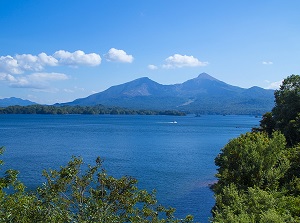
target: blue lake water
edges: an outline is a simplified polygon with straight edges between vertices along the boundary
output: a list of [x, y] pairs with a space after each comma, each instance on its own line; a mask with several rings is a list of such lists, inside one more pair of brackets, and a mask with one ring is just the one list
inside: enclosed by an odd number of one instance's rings
[[195, 221], [206, 222], [211, 215], [210, 210], [214, 203], [213, 193], [209, 190], [209, 184], [215, 182], [216, 167], [214, 163], [214, 159], [224, 145], [231, 139], [251, 130], [251, 128], [258, 125], [260, 119], [253, 116], [203, 116], [199, 117], [189, 116], [180, 117], [168, 116], [83, 115], [0, 115], [0, 146], [5, 146], [5, 153], [1, 158], [5, 161], [4, 169], [13, 168], [20, 171], [20, 179], [31, 189], [41, 184], [44, 180], [41, 175], [43, 169], [56, 169], [69, 161], [72, 155], [81, 156], [85, 162], [93, 164], [97, 156], [104, 158], [104, 166], [108, 174], [118, 177], [125, 175], [133, 176], [139, 180], [138, 188], [150, 190], [156, 189], [158, 202], [166, 206], [176, 207], [175, 217], [181, 218], [188, 214], [194, 215]]

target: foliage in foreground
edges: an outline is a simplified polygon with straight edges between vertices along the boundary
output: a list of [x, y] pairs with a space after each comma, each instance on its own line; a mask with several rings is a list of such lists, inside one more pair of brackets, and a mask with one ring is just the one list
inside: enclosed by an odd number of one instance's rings
[[[84, 172], [82, 166], [83, 162], [81, 158], [73, 157], [68, 165], [57, 170], [44, 171], [42, 175], [46, 178], [46, 182], [34, 192], [26, 192], [25, 187], [22, 183], [17, 180], [17, 176], [18, 172], [14, 170], [7, 170], [4, 176], [0, 178], [0, 222], [53, 222], [57, 223], [62, 222], [105, 222], [109, 223], [118, 222], [155, 222], [159, 223], [168, 222], [192, 222], [193, 216], [188, 216], [184, 219], [175, 219], [173, 208], [166, 208], [161, 205], [158, 205], [154, 193], [149, 193], [145, 190], [139, 190], [136, 185], [138, 180], [125, 176], [119, 179], [109, 176], [101, 167], [101, 159], [97, 158], [95, 166], [88, 166]], [[0, 151], [2, 155], [3, 146]]]
[[220, 154], [216, 157], [215, 162], [219, 168], [217, 174], [218, 182], [211, 187], [215, 194], [216, 204], [212, 210], [213, 214], [212, 222], [224, 223], [235, 222], [246, 223], [250, 222], [257, 223], [265, 223], [300, 222], [300, 76], [296, 75], [292, 75], [284, 80], [279, 90], [275, 91], [275, 106], [271, 112], [265, 114], [262, 118], [260, 128], [232, 140], [222, 149]]
[[216, 157], [215, 162], [218, 167], [218, 171], [217, 176], [219, 180], [213, 187], [213, 191], [215, 192], [216, 202], [213, 212], [214, 217], [212, 222], [296, 222], [300, 222], [300, 168], [299, 164], [300, 156], [300, 147], [296, 147], [292, 149], [286, 148], [285, 138], [283, 134], [276, 132], [270, 137], [265, 133], [253, 133], [248, 133], [230, 141], [222, 150], [220, 154]]
[[266, 113], [262, 118], [260, 128], [255, 130], [261, 131], [265, 131], [270, 134], [275, 130], [280, 131], [285, 135], [287, 142], [289, 146], [297, 145], [300, 141], [300, 75], [291, 75], [285, 79], [280, 87], [280, 89], [275, 91], [275, 105], [271, 112]]

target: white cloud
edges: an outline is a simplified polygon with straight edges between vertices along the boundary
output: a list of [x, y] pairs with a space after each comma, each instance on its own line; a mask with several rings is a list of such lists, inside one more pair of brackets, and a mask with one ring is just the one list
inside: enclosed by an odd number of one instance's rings
[[87, 54], [80, 50], [78, 50], [72, 53], [64, 50], [59, 50], [52, 55], [48, 55], [43, 52], [37, 55], [27, 54], [18, 54], [14, 56], [6, 55], [8, 56], [0, 56], [0, 81], [4, 81], [9, 87], [24, 88], [43, 89], [45, 90], [54, 89], [50, 87], [50, 83], [54, 81], [63, 81], [69, 79], [69, 77], [62, 73], [53, 73], [45, 71], [47, 68], [57, 66], [63, 66], [65, 65], [75, 67], [83, 65], [86, 66], [95, 66], [101, 64], [101, 58], [99, 54], [93, 53]]
[[283, 80], [274, 82], [266, 81], [268, 84], [269, 85], [265, 88], [270, 89], [275, 89], [273, 90], [279, 89], [281, 84], [282, 84]]
[[5, 56], [1, 56], [0, 59], [0, 70], [14, 74], [21, 74], [23, 72], [20, 68], [16, 59], [9, 55]]
[[52, 56], [49, 56], [45, 53], [43, 52], [38, 55], [39, 61], [42, 65], [47, 66], [57, 66], [58, 64], [58, 60]]
[[72, 53], [62, 50], [54, 52], [53, 56], [47, 54], [43, 52], [37, 55], [27, 54], [18, 54], [13, 57], [9, 55], [5, 56], [0, 56], [0, 70], [12, 74], [21, 74], [27, 71], [40, 71], [44, 70], [47, 65], [51, 67], [61, 65], [65, 65], [72, 66], [76, 67], [80, 65], [93, 66], [98, 66], [101, 62], [101, 56], [95, 53], [86, 54], [82, 51], [78, 50]]
[[58, 51], [56, 51], [53, 55], [54, 58], [58, 59], [58, 63], [61, 65], [65, 65], [74, 66], [76, 67], [80, 65], [92, 66], [96, 66], [101, 64], [101, 56], [95, 53], [85, 54], [83, 51], [79, 50], [76, 51], [72, 53], [67, 51], [61, 50]]
[[265, 65], [272, 65], [274, 63], [270, 61], [263, 61], [262, 64]]
[[38, 58], [38, 56], [34, 56], [30, 54], [24, 54], [20, 55], [16, 55], [15, 58], [17, 61], [19, 68], [24, 71], [25, 70], [36, 71], [40, 71], [44, 69], [43, 65], [40, 62]]
[[64, 92], [69, 93], [74, 93], [74, 90], [70, 89], [63, 89]]
[[7, 77], [7, 81], [9, 82], [9, 86], [19, 88], [41, 88], [37, 85], [33, 85], [35, 84], [29, 82], [29, 80], [25, 77]]
[[148, 69], [153, 70], [155, 70], [159, 68], [155, 65], [150, 64], [149, 66], [148, 64]]
[[19, 88], [32, 88], [39, 89], [48, 88], [48, 86], [49, 82], [54, 81], [60, 81], [69, 79], [67, 75], [60, 73], [35, 73], [25, 76], [18, 76], [16, 77], [10, 74], [0, 73], [0, 80], [8, 82], [9, 86]]
[[84, 91], [84, 88], [80, 88], [80, 87], [75, 86], [71, 89], [65, 89], [67, 88], [63, 89], [64, 92], [69, 93], [73, 93], [77, 91]]
[[0, 73], [0, 80], [5, 81], [12, 82], [16, 81], [16, 79], [13, 75], [4, 73]]
[[65, 80], [69, 79], [68, 76], [62, 73], [34, 73], [29, 75], [28, 74], [27, 78], [32, 81], [38, 82], [53, 81], [61, 80]]
[[21, 74], [25, 72], [23, 71], [40, 71], [44, 69], [44, 66], [56, 66], [58, 61], [54, 58], [51, 56], [49, 56], [44, 53], [41, 53], [37, 56], [29, 54], [23, 54], [19, 55], [18, 53], [15, 57], [9, 56], [11, 55], [5, 56], [1, 56], [0, 59], [0, 69], [12, 74]]
[[125, 51], [116, 49], [115, 48], [111, 48], [105, 56], [108, 62], [109, 61], [119, 62], [128, 63], [132, 63], [134, 59], [132, 55], [128, 55]]
[[[32, 92], [37, 92], [52, 93], [56, 93], [60, 92], [60, 89], [51, 87], [43, 88], [38, 88], [38, 87], [34, 89], [33, 88]], [[54, 103], [58, 102], [56, 101], [52, 102]]]
[[6, 80], [10, 82], [16, 82], [17, 80], [15, 77], [9, 74], [6, 75]]
[[167, 58], [165, 60], [166, 63], [163, 66], [163, 68], [169, 69], [170, 68], [174, 68], [189, 67], [193, 67], [204, 66], [208, 65], [208, 62], [202, 62], [200, 61], [196, 58], [192, 56], [182, 55], [178, 54], [174, 54], [174, 55]]

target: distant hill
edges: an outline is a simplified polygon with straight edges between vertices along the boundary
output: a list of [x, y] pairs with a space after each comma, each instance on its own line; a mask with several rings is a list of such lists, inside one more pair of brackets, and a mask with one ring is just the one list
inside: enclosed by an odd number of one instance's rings
[[274, 91], [265, 89], [258, 87], [254, 87], [246, 89], [230, 85], [215, 78], [203, 72], [197, 77], [180, 84], [168, 85], [162, 85], [146, 77], [137, 79], [130, 82], [111, 87], [102, 92], [91, 95], [85, 98], [77, 99], [71, 102], [59, 105], [91, 105], [102, 104], [108, 106], [117, 106], [135, 109], [178, 110], [188, 112], [203, 114], [255, 114], [259, 115], [271, 110], [274, 105]]
[[0, 107], [4, 107], [16, 105], [24, 106], [36, 104], [36, 103], [31, 101], [18, 98], [14, 97], [12, 97], [8, 98], [0, 99]]

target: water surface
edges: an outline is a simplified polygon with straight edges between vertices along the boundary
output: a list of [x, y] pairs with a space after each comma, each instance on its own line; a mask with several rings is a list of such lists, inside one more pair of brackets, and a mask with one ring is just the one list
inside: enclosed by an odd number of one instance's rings
[[6, 150], [2, 158], [5, 162], [4, 169], [9, 168], [20, 170], [20, 179], [30, 188], [34, 188], [44, 182], [41, 173], [43, 169], [56, 169], [69, 161], [72, 155], [81, 156], [86, 163], [93, 163], [98, 155], [104, 159], [104, 166], [109, 174], [118, 177], [125, 175], [133, 176], [139, 180], [139, 188], [149, 190], [156, 189], [159, 202], [167, 206], [176, 207], [176, 217], [181, 218], [188, 214], [194, 215], [196, 221], [207, 222], [211, 215], [210, 210], [214, 203], [213, 193], [209, 189], [209, 185], [215, 181], [216, 168], [214, 164], [214, 159], [221, 149], [230, 139], [248, 131], [259, 123], [259, 119], [252, 116], [203, 116], [199, 117], [189, 116], [182, 117], [166, 116], [136, 116], [114, 115], [0, 115], [0, 145], [5, 146]]

